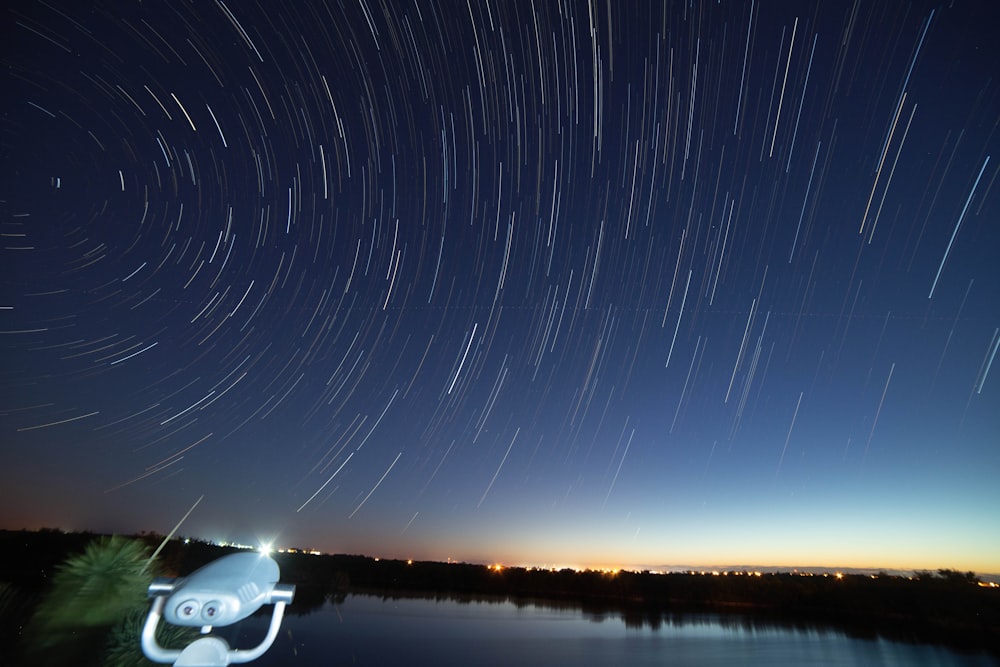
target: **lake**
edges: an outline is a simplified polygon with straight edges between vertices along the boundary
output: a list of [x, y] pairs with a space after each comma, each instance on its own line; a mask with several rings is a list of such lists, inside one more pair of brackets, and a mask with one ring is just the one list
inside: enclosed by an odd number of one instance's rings
[[[694, 665], [698, 666], [735, 665], [858, 665], [870, 666], [995, 665], [989, 656], [961, 654], [941, 647], [906, 644], [888, 640], [854, 638], [833, 630], [784, 627], [744, 616], [699, 614], [664, 616], [656, 626], [614, 613], [596, 616], [581, 609], [497, 601], [407, 598], [391, 599], [351, 594], [340, 604], [327, 603], [317, 611], [304, 616], [287, 615], [273, 647], [253, 665], [430, 665], [448, 667], [582, 665]], [[268, 619], [255, 617], [221, 634], [236, 648], [249, 648], [262, 638]]]

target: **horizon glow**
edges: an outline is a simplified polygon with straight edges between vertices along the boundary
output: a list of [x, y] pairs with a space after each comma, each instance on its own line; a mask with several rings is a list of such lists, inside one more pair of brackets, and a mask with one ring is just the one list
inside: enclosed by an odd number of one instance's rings
[[1000, 177], [998, 9], [990, 3], [877, 3], [872, 6], [729, 3], [416, 3], [247, 5], [18, 2], [9, 11], [3, 122], [6, 153], [0, 251], [0, 527], [165, 533], [197, 502], [179, 533], [212, 540], [419, 560], [641, 569], [671, 565], [1000, 571], [1000, 376]]

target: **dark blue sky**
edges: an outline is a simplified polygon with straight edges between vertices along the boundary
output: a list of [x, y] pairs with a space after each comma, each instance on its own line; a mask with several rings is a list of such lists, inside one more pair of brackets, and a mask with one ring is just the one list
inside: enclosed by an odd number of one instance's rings
[[400, 557], [578, 565], [749, 564], [999, 569], [1000, 378], [992, 367], [1000, 342], [999, 17], [991, 2], [549, 2], [352, 2], [15, 2], [4, 10], [3, 178], [0, 319], [0, 525], [167, 532], [202, 495], [182, 534]]

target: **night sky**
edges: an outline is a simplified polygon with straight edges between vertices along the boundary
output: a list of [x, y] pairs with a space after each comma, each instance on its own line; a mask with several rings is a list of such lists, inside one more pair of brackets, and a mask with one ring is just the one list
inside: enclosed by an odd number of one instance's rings
[[1000, 570], [1000, 297], [1000, 12], [991, 0], [942, 2], [677, 2], [447, 0], [82, 2], [18, 0], [4, 9], [0, 335], [0, 527], [168, 532], [202, 495], [179, 532], [189, 536], [405, 558], [558, 565], [736, 564]]

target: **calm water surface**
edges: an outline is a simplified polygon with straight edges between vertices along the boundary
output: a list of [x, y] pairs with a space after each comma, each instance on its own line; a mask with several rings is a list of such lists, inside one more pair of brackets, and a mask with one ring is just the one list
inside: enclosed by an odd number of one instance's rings
[[[736, 665], [849, 665], [868, 666], [993, 665], [997, 663], [984, 655], [964, 655], [941, 648], [848, 637], [835, 631], [791, 629], [740, 621], [731, 616], [687, 615], [680, 621], [666, 620], [656, 628], [627, 623], [618, 613], [595, 618], [578, 609], [560, 609], [503, 602], [409, 599], [384, 600], [373, 596], [349, 596], [341, 605], [328, 603], [308, 616], [286, 616], [276, 643], [255, 665], [438, 665], [442, 666], [579, 665], [693, 665], [697, 666]], [[226, 637], [234, 647], [248, 648], [257, 642], [266, 628], [266, 619], [255, 618], [235, 636]]]

